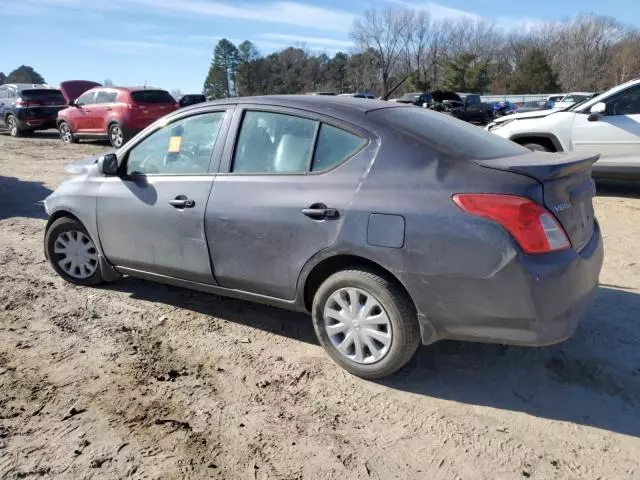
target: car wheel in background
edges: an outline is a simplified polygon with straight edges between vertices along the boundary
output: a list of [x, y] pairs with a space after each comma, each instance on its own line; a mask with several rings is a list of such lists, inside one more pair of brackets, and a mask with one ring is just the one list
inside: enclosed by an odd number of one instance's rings
[[45, 247], [49, 261], [54, 269], [62, 278], [71, 283], [87, 286], [96, 285], [103, 282], [98, 253], [95, 244], [85, 228], [79, 221], [71, 218], [63, 217], [53, 222], [45, 234]]
[[367, 379], [378, 379], [393, 373], [405, 365], [415, 353], [420, 341], [420, 334], [416, 311], [411, 301], [403, 291], [392, 282], [374, 272], [366, 270], [345, 270], [330, 276], [319, 288], [315, 295], [312, 310], [313, 324], [320, 343], [330, 356], [347, 371], [357, 376]]
[[109, 126], [108, 134], [111, 145], [115, 148], [120, 148], [125, 142], [124, 132], [120, 124], [114, 123]]
[[526, 148], [527, 148], [532, 151], [536, 151], [549, 152], [551, 151], [545, 146], [541, 144], [535, 143], [529, 143], [522, 145]]
[[18, 124], [18, 120], [17, 119], [13, 114], [9, 114], [7, 117], [6, 122], [7, 128], [11, 137], [18, 137], [22, 135], [22, 132]]
[[78, 141], [77, 137], [73, 133], [69, 125], [65, 122], [61, 122], [59, 126], [59, 132], [61, 140], [66, 144], [77, 143]]

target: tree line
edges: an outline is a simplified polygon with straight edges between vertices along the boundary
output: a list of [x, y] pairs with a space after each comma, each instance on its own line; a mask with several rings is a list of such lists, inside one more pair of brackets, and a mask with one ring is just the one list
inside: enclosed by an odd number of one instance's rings
[[7, 83], [18, 83], [41, 84], [46, 83], [43, 77], [31, 67], [23, 65], [10, 72], [7, 76], [0, 70], [0, 85]]
[[368, 91], [380, 96], [395, 96], [407, 91], [427, 91], [440, 88], [457, 91], [503, 94], [552, 93], [563, 91], [599, 91], [640, 76], [640, 31], [609, 17], [586, 13], [562, 22], [550, 21], [537, 23], [529, 28], [508, 31], [489, 21], [464, 17], [456, 20], [432, 18], [427, 12], [404, 8], [368, 9], [354, 23], [350, 34], [355, 46], [351, 52], [338, 52], [332, 58], [324, 53], [316, 54], [299, 46], [292, 46], [264, 57], [249, 40], [236, 45], [224, 38], [216, 45], [210, 68], [204, 83], [204, 93], [209, 99], [243, 95], [303, 93], [314, 91], [350, 92]]

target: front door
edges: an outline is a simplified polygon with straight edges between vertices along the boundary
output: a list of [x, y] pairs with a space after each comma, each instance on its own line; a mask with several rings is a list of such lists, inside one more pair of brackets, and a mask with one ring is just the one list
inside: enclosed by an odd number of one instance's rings
[[80, 96], [75, 103], [75, 107], [72, 107], [69, 114], [69, 120], [71, 124], [71, 128], [74, 133], [85, 134], [92, 133], [94, 129], [91, 117], [91, 108], [94, 104], [96, 93], [95, 91], [89, 91]]
[[574, 150], [602, 154], [597, 164], [606, 164], [612, 166], [620, 166], [635, 162], [640, 168], [640, 86], [634, 86], [606, 100], [606, 113], [596, 120], [589, 121], [589, 113], [576, 113], [573, 126], [572, 137]]
[[225, 125], [226, 111], [222, 110], [184, 117], [158, 129], [123, 153], [120, 167], [122, 176], [105, 178], [98, 195], [97, 216], [99, 236], [103, 251], [109, 262], [117, 266], [204, 283], [215, 284], [204, 229], [205, 209], [214, 180], [222, 145], [216, 148], [218, 138]]
[[282, 299], [294, 299], [299, 272], [310, 258], [336, 241], [358, 183], [368, 167], [371, 154], [366, 137], [357, 127], [334, 123], [338, 128], [305, 112], [287, 109], [260, 107], [260, 110], [237, 110], [231, 132], [238, 132], [237, 139], [231, 133], [225, 150], [221, 174], [217, 177], [207, 209], [205, 222], [217, 280], [222, 286]]
[[97, 93], [95, 102], [90, 109], [92, 110], [91, 114], [92, 128], [97, 133], [107, 133], [107, 124], [113, 110], [114, 104], [118, 93], [117, 91], [101, 90]]

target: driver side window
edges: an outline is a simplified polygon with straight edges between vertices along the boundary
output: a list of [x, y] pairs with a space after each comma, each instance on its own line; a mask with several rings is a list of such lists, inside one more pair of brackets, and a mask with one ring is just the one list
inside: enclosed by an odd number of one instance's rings
[[127, 175], [147, 175], [151, 174], [170, 175], [200, 175], [208, 173], [210, 161], [225, 113], [221, 111], [199, 115], [179, 120], [163, 127], [150, 135], [130, 150], [127, 157]]
[[617, 115], [633, 115], [640, 114], [640, 87], [636, 86], [631, 88], [606, 102], [606, 115], [616, 116]]
[[91, 91], [93, 92], [88, 92], [82, 95], [76, 100], [76, 104], [80, 106], [93, 104], [96, 93], [95, 91]]

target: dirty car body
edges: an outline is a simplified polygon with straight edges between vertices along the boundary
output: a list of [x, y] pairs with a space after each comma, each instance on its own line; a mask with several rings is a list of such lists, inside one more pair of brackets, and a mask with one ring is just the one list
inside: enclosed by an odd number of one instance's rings
[[[46, 200], [48, 231], [65, 217], [81, 223], [95, 246], [96, 272], [109, 281], [123, 274], [312, 313], [319, 338], [332, 357], [353, 373], [370, 378], [383, 376], [391, 370], [359, 371], [357, 345], [353, 362], [341, 362], [338, 353], [346, 338], [331, 351], [331, 337], [315, 323], [324, 299], [317, 296], [335, 276], [350, 310], [355, 308], [348, 281], [354, 270], [381, 279], [397, 298], [405, 298], [404, 327], [392, 322], [395, 336], [415, 325], [423, 345], [447, 338], [534, 346], [552, 344], [570, 336], [589, 305], [597, 285], [604, 256], [600, 228], [593, 214], [591, 166], [597, 157], [537, 154], [451, 117], [421, 109], [379, 101], [357, 102], [339, 97], [279, 96], [231, 99], [201, 104], [177, 111], [150, 126], [110, 156], [78, 162], [74, 170], [81, 173], [64, 183]], [[363, 304], [370, 292], [392, 318], [395, 309], [384, 301], [384, 291], [368, 290], [365, 283], [356, 285]], [[213, 140], [188, 140], [192, 122], [209, 122]], [[162, 159], [152, 168], [140, 160], [140, 150], [155, 144]], [[372, 353], [377, 344], [364, 348], [367, 369], [385, 361]], [[58, 243], [44, 246], [54, 267], [59, 271]], [[266, 167], [260, 162], [269, 150], [275, 160]], [[391, 334], [382, 328], [376, 333], [383, 341]], [[160, 171], [175, 160], [169, 171]], [[339, 323], [325, 327], [339, 329]]]

